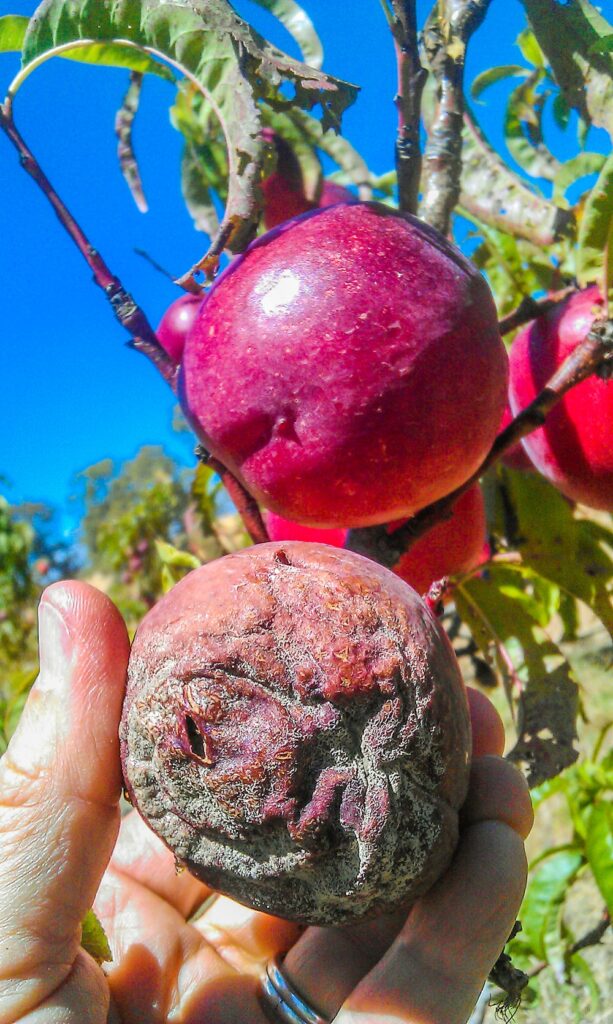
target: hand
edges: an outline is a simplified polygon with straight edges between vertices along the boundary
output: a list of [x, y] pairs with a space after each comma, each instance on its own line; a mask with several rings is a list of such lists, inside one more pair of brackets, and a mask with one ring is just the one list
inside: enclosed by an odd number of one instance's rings
[[[449, 871], [410, 911], [342, 929], [304, 928], [245, 908], [222, 896], [213, 899], [196, 921], [187, 920], [212, 893], [187, 873], [176, 875], [173, 857], [133, 812], [120, 821], [121, 776], [117, 735], [129, 648], [125, 625], [109, 600], [86, 583], [55, 584], [44, 593], [40, 609], [41, 671], [0, 768], [0, 1024], [105, 1024], [267, 1024], [257, 994], [260, 970], [271, 955], [287, 952], [284, 971], [300, 992], [321, 1012], [340, 1024], [459, 1024], [468, 1018], [486, 977], [511, 931], [524, 889], [526, 869], [523, 842], [533, 819], [526, 785], [517, 771], [500, 757], [504, 740], [502, 725], [490, 702], [475, 691], [470, 692], [475, 757], [468, 798], [462, 813], [462, 838]], [[80, 922], [93, 901], [112, 947], [114, 961], [103, 970], [80, 947]]]

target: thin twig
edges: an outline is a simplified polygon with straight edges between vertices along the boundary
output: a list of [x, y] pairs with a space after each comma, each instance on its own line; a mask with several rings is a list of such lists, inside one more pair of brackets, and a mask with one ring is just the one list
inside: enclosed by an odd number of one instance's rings
[[466, 48], [470, 37], [483, 21], [491, 0], [439, 0], [429, 18], [423, 33], [424, 46], [432, 72], [437, 80], [439, 93], [437, 110], [429, 133], [424, 159], [424, 192], [419, 216], [443, 234], [448, 234], [452, 212], [460, 198], [460, 182], [462, 167], [462, 139], [464, 104], [463, 85]]
[[417, 35], [416, 0], [391, 0], [394, 14], [389, 19], [395, 46], [398, 72], [398, 88], [395, 101], [398, 112], [398, 131], [396, 143], [396, 160], [399, 206], [405, 212], [413, 213], [417, 210], [422, 163], [419, 134], [422, 92], [427, 78], [427, 72], [420, 62]]
[[[571, 946], [569, 951], [570, 955], [576, 953], [585, 948], [591, 947], [599, 944], [610, 926], [611, 920], [609, 912], [605, 909], [602, 913], [601, 918], [597, 925], [591, 929], [586, 933]], [[542, 972], [548, 965], [547, 961], [542, 961], [531, 968], [528, 972], [529, 978], [533, 978]]]
[[535, 429], [542, 426], [548, 414], [570, 389], [594, 373], [607, 377], [613, 368], [613, 320], [602, 320], [595, 323], [585, 339], [558, 369], [538, 396], [496, 438], [488, 454], [480, 466], [464, 484], [446, 496], [424, 508], [402, 526], [390, 533], [385, 525], [349, 530], [346, 547], [373, 559], [388, 567], [393, 567], [417, 540], [437, 524], [451, 518], [456, 501], [504, 454]]
[[99, 253], [92, 245], [46, 176], [16, 127], [8, 104], [0, 104], [0, 126], [16, 149], [22, 166], [46, 196], [58, 218], [92, 271], [95, 283], [103, 290], [119, 323], [132, 335], [131, 347], [147, 356], [172, 388], [176, 391], [176, 366], [160, 345], [153, 330], [144, 313], [125, 289], [118, 278], [112, 273]]
[[526, 323], [553, 309], [577, 290], [573, 285], [541, 300], [536, 300], [529, 296], [525, 296], [515, 310], [499, 321], [499, 330], [502, 336], [509, 333]]

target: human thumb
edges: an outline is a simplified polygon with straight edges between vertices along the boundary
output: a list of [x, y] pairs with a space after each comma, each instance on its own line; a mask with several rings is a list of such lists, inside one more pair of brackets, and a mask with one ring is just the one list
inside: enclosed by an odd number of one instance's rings
[[[0, 765], [0, 1024], [9, 1024], [52, 1002], [57, 1014], [58, 992], [71, 987], [68, 1003], [75, 998], [75, 978], [79, 978], [78, 1002], [89, 988], [92, 999], [105, 979], [80, 948], [81, 922], [91, 904], [112, 851], [118, 831], [121, 776], [117, 733], [125, 682], [129, 643], [124, 622], [108, 598], [84, 582], [55, 584], [44, 593], [39, 610], [40, 674], [28, 697], [20, 722]], [[77, 1019], [66, 1003], [64, 1020]]]

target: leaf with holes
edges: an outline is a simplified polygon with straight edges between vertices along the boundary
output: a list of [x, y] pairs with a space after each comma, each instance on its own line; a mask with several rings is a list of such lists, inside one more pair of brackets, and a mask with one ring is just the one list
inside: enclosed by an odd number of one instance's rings
[[25, 67], [18, 85], [33, 66], [67, 44], [92, 42], [129, 48], [171, 65], [191, 81], [220, 123], [228, 147], [229, 179], [226, 212], [206, 255], [182, 280], [190, 280], [198, 272], [213, 273], [224, 248], [240, 252], [254, 235], [259, 213], [259, 183], [264, 156], [259, 101], [265, 99], [286, 106], [290, 105], [280, 89], [289, 84], [295, 93], [291, 103], [308, 111], [319, 105], [322, 127], [338, 129], [344, 109], [354, 101], [358, 89], [291, 58], [267, 42], [237, 15], [227, 0], [127, 0], [122, 5], [108, 2], [92, 4], [86, 0], [44, 0], [32, 17], [25, 37], [23, 56]]

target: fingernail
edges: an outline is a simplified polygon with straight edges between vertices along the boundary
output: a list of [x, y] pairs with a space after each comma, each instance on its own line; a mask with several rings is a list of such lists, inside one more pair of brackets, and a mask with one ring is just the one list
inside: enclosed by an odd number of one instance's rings
[[57, 691], [67, 686], [69, 682], [70, 648], [70, 635], [65, 621], [60, 611], [44, 595], [39, 606], [39, 630], [40, 676], [38, 682], [38, 690], [53, 690]]

